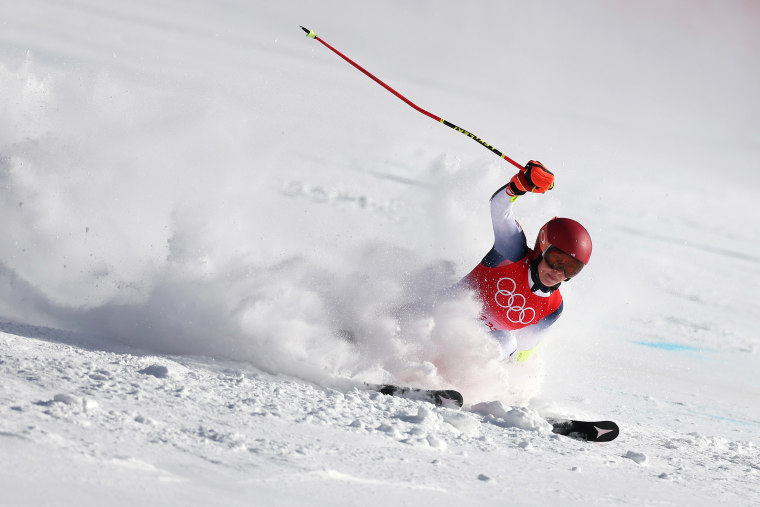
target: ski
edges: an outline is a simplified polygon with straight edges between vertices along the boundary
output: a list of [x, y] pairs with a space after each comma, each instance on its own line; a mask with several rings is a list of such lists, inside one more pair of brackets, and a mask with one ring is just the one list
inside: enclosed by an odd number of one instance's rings
[[612, 421], [583, 421], [564, 419], [546, 419], [553, 427], [553, 433], [591, 442], [608, 442], [614, 440], [619, 434], [619, 428], [617, 424]]
[[[548, 418], [547, 420], [553, 427], [553, 433], [590, 442], [610, 442], [619, 436], [619, 426], [614, 421], [586, 421]], [[432, 390], [398, 386], [390, 384], [376, 385], [366, 385], [381, 394], [432, 403], [437, 406], [461, 408], [463, 404], [463, 396], [457, 390]]]
[[461, 408], [463, 404], [463, 397], [457, 390], [432, 390], [413, 388], [386, 384], [372, 387], [378, 392], [385, 395], [400, 397], [408, 399], [424, 401], [433, 403], [437, 406], [442, 406], [446, 407], [453, 406], [457, 408]]

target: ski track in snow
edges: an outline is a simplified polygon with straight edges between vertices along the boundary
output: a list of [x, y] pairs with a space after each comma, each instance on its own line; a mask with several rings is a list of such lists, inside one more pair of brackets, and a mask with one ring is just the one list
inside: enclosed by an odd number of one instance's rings
[[357, 193], [337, 188], [332, 188], [295, 181], [287, 181], [282, 184], [279, 192], [289, 197], [306, 199], [317, 203], [348, 208], [354, 208], [384, 214], [396, 221], [403, 220], [404, 215], [398, 203], [392, 201], [384, 202], [375, 199], [363, 193]]

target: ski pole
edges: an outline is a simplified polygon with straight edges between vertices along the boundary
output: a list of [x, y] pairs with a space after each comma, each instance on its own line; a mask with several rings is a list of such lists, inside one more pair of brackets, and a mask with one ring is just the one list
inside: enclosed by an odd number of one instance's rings
[[302, 26], [302, 30], [306, 33], [308, 37], [318, 41], [384, 88], [417, 111], [465, 135], [474, 140], [500, 157], [522, 170], [524, 167], [476, 135], [466, 130], [461, 128], [446, 120], [418, 106], [382, 81], [358, 64], [317, 36], [315, 32]]

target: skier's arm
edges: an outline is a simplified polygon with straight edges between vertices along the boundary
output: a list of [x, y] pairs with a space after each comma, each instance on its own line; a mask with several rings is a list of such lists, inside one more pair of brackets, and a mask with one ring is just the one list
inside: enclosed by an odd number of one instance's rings
[[528, 249], [526, 239], [521, 227], [512, 214], [512, 208], [515, 198], [528, 192], [542, 193], [552, 188], [554, 183], [554, 175], [539, 162], [531, 160], [523, 169], [513, 176], [508, 184], [500, 188], [491, 198], [491, 213], [495, 239], [493, 248], [482, 261], [484, 265], [493, 267], [506, 262], [515, 262], [523, 258], [527, 253]]
[[555, 322], [559, 317], [563, 310], [563, 304], [561, 304], [554, 312], [540, 320], [538, 323], [522, 329], [515, 333], [516, 343], [516, 350], [510, 357], [517, 362], [522, 362], [528, 359], [535, 350], [544, 336], [543, 332]]
[[507, 192], [508, 184], [498, 190], [491, 198], [491, 215], [494, 234], [494, 247], [484, 260], [485, 265], [495, 266], [507, 261], [515, 262], [523, 258], [527, 252], [527, 244], [524, 232], [515, 218], [512, 210], [513, 204], [511, 197]]

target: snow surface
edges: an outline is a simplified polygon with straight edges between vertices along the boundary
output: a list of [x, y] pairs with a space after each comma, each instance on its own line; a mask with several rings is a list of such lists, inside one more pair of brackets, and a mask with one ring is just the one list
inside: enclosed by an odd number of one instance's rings
[[[625, 1], [345, 2], [0, 0], [0, 505], [620, 505], [757, 505], [760, 501], [760, 334], [760, 252], [755, 196], [760, 186], [760, 10], [753, 2]], [[531, 241], [540, 224], [558, 214], [584, 222], [594, 238], [594, 257], [584, 273], [563, 289], [566, 310], [529, 363], [507, 366], [474, 318], [478, 308], [468, 295], [433, 296], [471, 270], [492, 244], [487, 198], [513, 174], [511, 166], [465, 137], [414, 111], [300, 31], [306, 25], [421, 106], [477, 134], [517, 160], [540, 159], [558, 175], [550, 194], [520, 198], [515, 210]], [[467, 404], [462, 412], [367, 392], [363, 381], [462, 390]], [[622, 436], [608, 444], [588, 444], [552, 434], [542, 415], [616, 420]]]

